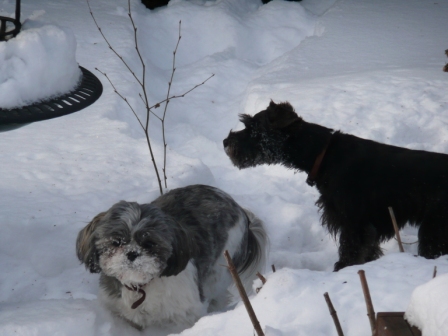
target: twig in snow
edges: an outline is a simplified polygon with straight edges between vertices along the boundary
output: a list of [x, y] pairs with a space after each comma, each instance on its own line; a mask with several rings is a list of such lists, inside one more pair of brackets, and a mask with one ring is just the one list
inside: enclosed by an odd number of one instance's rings
[[240, 278], [235, 267], [228, 251], [227, 250], [224, 252], [224, 256], [227, 262], [229, 270], [237, 288], [240, 295], [243, 301], [252, 323], [256, 332], [258, 336], [264, 336], [264, 332], [262, 330], [259, 322], [252, 307]]
[[397, 239], [400, 251], [400, 252], [404, 252], [404, 249], [402, 244], [400, 235], [394, 212], [392, 207], [388, 207], [389, 211], [392, 221]]
[[374, 311], [372, 302], [364, 270], [359, 270], [358, 272], [360, 279], [362, 287], [365, 300], [366, 301], [367, 313], [371, 327], [372, 335], [375, 335], [375, 323], [376, 325], [375, 317], [375, 313]]
[[267, 280], [266, 279], [261, 273], [257, 272], [256, 275], [262, 282], [262, 286], [257, 288], [256, 289], [256, 293], [260, 293], [259, 292], [264, 284], [265, 284]]
[[266, 279], [263, 275], [258, 272], [256, 274], [259, 279], [261, 280], [263, 285], [266, 283]]
[[437, 273], [437, 266], [434, 266], [433, 277], [434, 279], [436, 277]]
[[334, 308], [328, 293], [327, 292], [323, 294], [330, 312], [330, 315], [332, 316], [338, 335], [339, 336], [344, 336], [343, 331], [340, 324], [337, 314], [336, 310]]

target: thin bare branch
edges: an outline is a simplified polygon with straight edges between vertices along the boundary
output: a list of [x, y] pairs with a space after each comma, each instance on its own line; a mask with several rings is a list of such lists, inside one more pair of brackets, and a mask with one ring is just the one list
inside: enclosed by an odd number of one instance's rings
[[166, 164], [166, 154], [167, 146], [165, 132], [165, 119], [168, 105], [170, 101], [169, 97], [170, 97], [172, 83], [173, 81], [174, 75], [176, 68], [175, 63], [176, 59], [176, 55], [181, 37], [181, 21], [179, 21], [179, 25], [178, 38], [176, 46], [173, 52], [172, 71], [170, 80], [169, 80], [167, 92], [165, 106], [162, 119], [161, 118], [162, 126], [162, 134], [164, 146], [164, 150], [163, 169], [164, 176], [165, 188], [167, 188]]
[[153, 165], [155, 170], [158, 182], [160, 194], [163, 195], [163, 191], [160, 177], [159, 172], [157, 168], [157, 166], [152, 148], [148, 132], [146, 129], [145, 134], [146, 138], [148, 147]]
[[114, 91], [121, 99], [125, 101], [137, 119], [140, 125], [145, 132], [145, 129], [140, 119], [133, 108], [130, 104], [128, 100], [122, 95], [119, 92], [116, 88], [113, 83], [107, 75], [107, 74], [103, 72], [97, 68], [95, 68], [96, 70], [106, 77], [106, 78], [109, 82], [114, 90]]
[[[154, 112], [150, 109], [149, 108], [150, 113], [156, 117], [159, 121], [162, 121], [162, 119]], [[139, 97], [140, 97], [144, 105], [146, 106], [146, 103], [143, 98], [141, 94], [142, 93], [139, 93]], [[158, 107], [157, 105], [153, 108], [157, 108]]]
[[146, 124], [146, 130], [148, 130], [150, 113], [151, 113], [151, 108], [147, 107], [149, 106], [149, 102], [146, 90], [146, 66], [142, 56], [139, 49], [137, 34], [137, 28], [133, 19], [131, 12], [131, 7], [130, 0], [128, 0], [128, 15], [130, 19], [133, 28], [134, 34], [134, 36], [135, 48], [142, 66], [142, 82], [140, 82], [144, 96], [144, 101], [147, 113]]
[[140, 86], [144, 86], [143, 85], [139, 79], [132, 70], [123, 58], [122, 56], [117, 53], [111, 45], [99, 26], [91, 9], [89, 0], [86, 0], [89, 8], [90, 13], [93, 19], [96, 26], [103, 38], [107, 44], [110, 50], [118, 57], [127, 68], [140, 85]]
[[213, 74], [210, 76], [205, 80], [201, 83], [196, 85], [191, 89], [190, 89], [182, 94], [178, 95], [174, 95], [155, 104], [149, 107], [149, 109], [156, 108], [160, 106], [160, 105], [168, 100], [174, 100], [172, 99], [182, 98], [192, 91], [196, 89], [198, 87], [203, 85], [209, 80], [216, 75], [214, 74]]

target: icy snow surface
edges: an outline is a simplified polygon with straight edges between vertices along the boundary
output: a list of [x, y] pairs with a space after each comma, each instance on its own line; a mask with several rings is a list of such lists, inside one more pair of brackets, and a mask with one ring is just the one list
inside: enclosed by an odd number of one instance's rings
[[[338, 313], [345, 336], [369, 335], [370, 328], [358, 274], [359, 269], [365, 269], [375, 311], [406, 311], [415, 288], [430, 281], [434, 290], [446, 293], [446, 281], [431, 280], [434, 265], [440, 278], [448, 272], [448, 255], [431, 261], [416, 256], [417, 244], [405, 245], [406, 253], [399, 253], [394, 239], [382, 245], [386, 256], [368, 264], [346, 268], [337, 273], [331, 271], [337, 256], [337, 244], [320, 225], [318, 211], [314, 204], [319, 194], [305, 183], [306, 176], [279, 166], [262, 166], [241, 171], [234, 167], [223, 151], [222, 141], [231, 129], [241, 129], [238, 113], [253, 114], [266, 107], [270, 100], [290, 102], [305, 120], [374, 140], [404, 147], [448, 153], [448, 74], [441, 71], [447, 60], [443, 50], [448, 49], [448, 0], [429, 1], [411, 0], [305, 0], [299, 3], [276, 0], [263, 6], [260, 0], [172, 0], [167, 7], [149, 11], [136, 0], [132, 0], [133, 16], [138, 28], [139, 45], [146, 63], [149, 98], [153, 104], [165, 98], [180, 21], [182, 37], [177, 54], [172, 94], [181, 94], [215, 73], [213, 78], [184, 97], [170, 101], [166, 121], [168, 185], [170, 189], [196, 183], [208, 184], [221, 188], [264, 220], [271, 242], [271, 252], [268, 265], [275, 264], [277, 272], [266, 269], [267, 284], [250, 299], [262, 327], [270, 335], [333, 336], [336, 331], [322, 294], [328, 292]], [[165, 335], [172, 332], [184, 335], [253, 335], [252, 327], [243, 305], [218, 314], [203, 317], [191, 328], [181, 332], [160, 328], [149, 328], [141, 333], [109, 314], [97, 301], [98, 275], [88, 273], [75, 257], [75, 236], [95, 215], [121, 200], [148, 202], [158, 196], [158, 186], [140, 125], [126, 104], [117, 96], [109, 83], [94, 67], [104, 71], [142, 117], [144, 112], [135, 80], [107, 46], [95, 26], [84, 1], [62, 0], [22, 1], [22, 16], [56, 27], [68, 27], [76, 38], [76, 61], [96, 74], [104, 84], [104, 94], [93, 106], [64, 117], [32, 124], [0, 135], [0, 335]], [[141, 70], [134, 47], [132, 27], [127, 17], [127, 0], [91, 0], [91, 6], [99, 24], [114, 47], [138, 74]], [[159, 121], [151, 117], [151, 137], [157, 161], [162, 164], [163, 145]], [[424, 318], [424, 308], [435, 309], [435, 320], [448, 309], [447, 300], [438, 303], [426, 298], [414, 318]], [[15, 0], [2, 0], [0, 4], [0, 15], [14, 13]], [[417, 230], [407, 227], [402, 233], [402, 240], [411, 243], [417, 241]], [[4, 52], [4, 41], [0, 45], [0, 78], [4, 78]], [[44, 62], [38, 49], [30, 49], [30, 57]], [[42, 77], [38, 87], [48, 85], [46, 77]], [[56, 56], [51, 48], [48, 62]], [[430, 323], [447, 327], [439, 320]], [[64, 43], [71, 45], [69, 33]], [[9, 96], [0, 100], [1, 106]]]

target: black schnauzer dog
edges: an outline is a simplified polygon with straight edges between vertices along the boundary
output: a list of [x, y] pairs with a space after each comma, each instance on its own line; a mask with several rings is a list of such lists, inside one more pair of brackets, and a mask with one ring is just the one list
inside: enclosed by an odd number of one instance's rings
[[316, 186], [320, 193], [320, 197], [315, 204], [322, 210], [321, 222], [335, 236], [339, 234], [339, 259], [334, 266], [335, 271], [350, 265], [360, 264], [377, 259], [383, 254], [379, 244], [393, 237], [394, 231], [388, 208], [393, 207], [399, 228], [403, 228], [407, 222], [418, 227], [419, 246], [418, 254], [426, 258], [434, 258], [448, 253], [448, 155], [418, 150], [411, 150], [363, 139], [315, 124], [306, 122], [296, 114], [292, 106], [288, 102], [277, 104], [271, 101], [269, 107], [253, 116], [242, 114], [239, 119], [245, 124], [245, 129], [237, 132], [231, 132], [223, 142], [225, 150], [234, 165], [241, 169], [263, 164], [281, 164], [289, 168], [300, 170], [308, 174], [307, 184]]

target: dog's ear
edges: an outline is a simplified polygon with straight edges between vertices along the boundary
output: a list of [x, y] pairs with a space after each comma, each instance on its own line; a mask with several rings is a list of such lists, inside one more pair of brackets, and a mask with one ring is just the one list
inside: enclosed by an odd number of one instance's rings
[[185, 230], [180, 223], [177, 223], [176, 228], [175, 237], [175, 241], [173, 241], [173, 249], [171, 255], [167, 261], [167, 265], [163, 272], [162, 272], [161, 276], [175, 276], [185, 269], [190, 259], [195, 257], [197, 254], [197, 247], [194, 243], [195, 240], [189, 232], [190, 231]]
[[267, 113], [268, 122], [271, 128], [276, 129], [280, 129], [288, 126], [294, 122], [300, 119], [294, 110], [294, 108], [288, 102], [284, 102], [277, 104], [271, 101], [266, 111]]
[[77, 256], [80, 261], [85, 264], [86, 268], [89, 269], [91, 273], [99, 273], [101, 270], [99, 266], [99, 257], [98, 252], [95, 245], [96, 238], [95, 237], [95, 231], [99, 223], [106, 213], [102, 212], [93, 218], [91, 222], [79, 232], [76, 243], [76, 248]]

